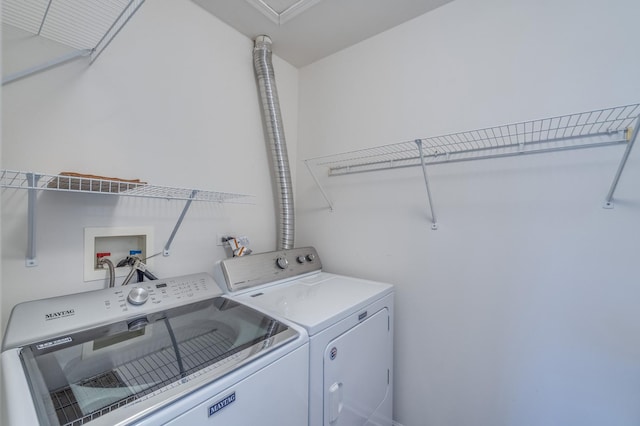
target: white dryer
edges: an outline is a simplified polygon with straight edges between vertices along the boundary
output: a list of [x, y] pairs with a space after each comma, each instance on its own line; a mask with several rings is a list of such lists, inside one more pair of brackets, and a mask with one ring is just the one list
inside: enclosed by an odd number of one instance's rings
[[393, 350], [393, 313], [394, 293], [392, 285], [322, 272], [321, 262], [315, 248], [307, 247], [226, 259], [216, 264], [214, 276], [219, 285], [239, 301], [264, 311], [290, 320], [306, 328], [310, 338], [310, 351], [309, 426], [392, 426]]

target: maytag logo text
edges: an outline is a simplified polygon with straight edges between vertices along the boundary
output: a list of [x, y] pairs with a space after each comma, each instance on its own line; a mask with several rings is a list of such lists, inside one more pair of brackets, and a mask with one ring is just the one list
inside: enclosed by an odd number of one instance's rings
[[75, 310], [73, 309], [67, 309], [69, 310], [65, 310], [51, 313], [45, 314], [45, 320], [47, 321], [61, 318], [75, 315]]

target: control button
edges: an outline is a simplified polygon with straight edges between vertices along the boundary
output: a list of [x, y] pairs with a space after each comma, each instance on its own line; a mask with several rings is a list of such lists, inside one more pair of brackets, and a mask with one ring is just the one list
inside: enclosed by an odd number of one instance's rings
[[312, 253], [311, 253], [307, 255], [306, 258], [307, 261], [312, 262], [315, 260], [316, 256]]
[[302, 256], [298, 256], [296, 260], [297, 260], [298, 263], [302, 264], [306, 261], [306, 257], [301, 255]]
[[149, 293], [145, 288], [137, 287], [132, 289], [129, 293], [127, 297], [128, 302], [134, 305], [141, 305], [145, 303], [149, 297]]
[[288, 266], [288, 260], [285, 258], [287, 257], [278, 257], [276, 261], [277, 266], [281, 269], [286, 269]]

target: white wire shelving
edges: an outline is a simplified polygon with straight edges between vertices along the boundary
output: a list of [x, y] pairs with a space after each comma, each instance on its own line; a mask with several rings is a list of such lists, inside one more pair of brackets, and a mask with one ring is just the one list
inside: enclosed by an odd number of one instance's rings
[[613, 208], [613, 195], [638, 133], [640, 110], [640, 103], [622, 106], [516, 123], [426, 138], [308, 159], [305, 163], [315, 182], [332, 211], [333, 205], [321, 182], [320, 178], [417, 166], [422, 166], [431, 213], [433, 230], [438, 228], [433, 207], [426, 170], [427, 166], [457, 162], [588, 148], [622, 145], [627, 146], [604, 204], [605, 208]]
[[27, 189], [99, 194], [163, 199], [170, 200], [203, 201], [208, 202], [248, 204], [249, 195], [233, 193], [191, 189], [152, 185], [143, 182], [94, 178], [79, 176], [70, 176], [10, 170], [0, 170], [0, 184], [2, 188]]
[[37, 266], [35, 220], [37, 191], [51, 191], [146, 198], [185, 201], [186, 203], [174, 228], [163, 250], [163, 255], [168, 257], [171, 244], [181, 224], [193, 201], [204, 202], [239, 204], [252, 204], [253, 196], [244, 194], [152, 185], [137, 181], [125, 181], [116, 179], [87, 177], [75, 175], [71, 176], [9, 170], [0, 170], [0, 187], [11, 189], [22, 189], [28, 191], [28, 216], [27, 220], [28, 232], [26, 266]]
[[11, 26], [27, 32], [37, 37], [41, 37], [71, 48], [70, 52], [53, 59], [46, 60], [41, 63], [3, 77], [2, 85], [11, 82], [82, 57], [87, 57], [92, 64], [143, 4], [143, 0], [2, 0], [2, 24]]

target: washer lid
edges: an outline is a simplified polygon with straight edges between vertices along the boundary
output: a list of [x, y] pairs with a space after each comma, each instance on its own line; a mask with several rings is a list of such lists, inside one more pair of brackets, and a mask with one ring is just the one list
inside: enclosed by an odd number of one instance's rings
[[342, 319], [354, 314], [363, 309], [372, 302], [385, 296], [393, 291], [393, 287], [388, 284], [336, 275], [324, 272], [238, 296], [239, 300], [295, 322], [306, 328], [309, 335], [313, 335]]
[[251, 362], [256, 362], [259, 357], [298, 338], [299, 333], [287, 325], [237, 301], [219, 296], [132, 319], [35, 343], [21, 348], [20, 354], [41, 424], [69, 426], [88, 423], [97, 417], [103, 420], [97, 424], [129, 424], [146, 414], [141, 410], [121, 410], [134, 404], [156, 410], [223, 376]]

